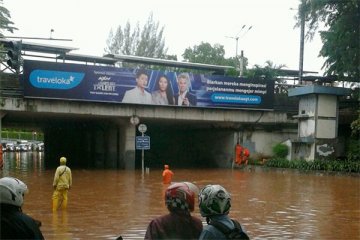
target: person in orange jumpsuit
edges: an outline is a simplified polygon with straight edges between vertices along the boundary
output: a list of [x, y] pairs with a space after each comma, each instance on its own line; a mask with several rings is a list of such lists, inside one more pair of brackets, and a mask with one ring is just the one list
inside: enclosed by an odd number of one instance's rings
[[243, 150], [242, 159], [242, 163], [243, 161], [246, 166], [248, 163], [248, 159], [250, 155], [249, 149], [248, 148], [244, 148]]
[[164, 165], [164, 169], [162, 174], [163, 178], [163, 183], [166, 184], [170, 184], [172, 180], [172, 178], [174, 174], [169, 168], [169, 165]]
[[241, 164], [242, 160], [242, 155], [243, 149], [241, 145], [240, 146], [239, 141], [236, 145], [235, 150], [235, 163], [237, 164]]

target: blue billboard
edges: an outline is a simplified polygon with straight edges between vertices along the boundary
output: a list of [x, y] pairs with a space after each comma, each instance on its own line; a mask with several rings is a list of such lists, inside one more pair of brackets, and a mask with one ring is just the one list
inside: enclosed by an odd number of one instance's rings
[[274, 81], [257, 80], [214, 75], [194, 74], [190, 72], [177, 72], [143, 69], [121, 68], [109, 66], [103, 66], [48, 62], [24, 60], [24, 96], [30, 98], [37, 98], [60, 99], [131, 104], [141, 104], [198, 107], [239, 108], [273, 109]]

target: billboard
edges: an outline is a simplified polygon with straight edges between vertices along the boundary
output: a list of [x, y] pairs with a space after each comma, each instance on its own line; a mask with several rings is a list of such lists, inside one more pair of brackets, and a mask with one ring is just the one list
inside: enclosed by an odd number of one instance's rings
[[134, 104], [160, 105], [217, 108], [242, 108], [273, 109], [274, 85], [273, 81], [256, 80], [215, 75], [194, 74], [190, 72], [178, 72], [144, 69], [121, 68], [109, 66], [83, 65], [77, 64], [48, 62], [24, 60], [24, 97], [33, 98], [62, 99], [72, 100]]

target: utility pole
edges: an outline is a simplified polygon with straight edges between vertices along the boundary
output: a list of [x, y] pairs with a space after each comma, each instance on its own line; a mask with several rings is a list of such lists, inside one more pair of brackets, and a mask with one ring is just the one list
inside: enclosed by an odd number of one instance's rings
[[300, 18], [300, 42], [299, 61], [299, 72], [298, 74], [299, 84], [302, 84], [303, 75], [303, 71], [304, 53], [304, 49], [305, 31], [305, 23], [304, 0], [301, 0], [301, 2], [298, 8], [297, 9], [291, 8], [289, 9], [292, 10], [297, 10]]
[[304, 4], [304, 0], [302, 0], [300, 11], [300, 44], [299, 63], [299, 83], [302, 84], [303, 72], [304, 50], [304, 46], [305, 30], [305, 14], [303, 8]]

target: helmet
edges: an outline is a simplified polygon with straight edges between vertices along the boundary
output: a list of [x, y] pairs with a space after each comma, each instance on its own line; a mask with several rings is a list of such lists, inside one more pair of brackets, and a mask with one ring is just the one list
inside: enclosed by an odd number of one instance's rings
[[68, 160], [64, 157], [61, 157], [60, 159], [60, 163], [61, 165], [65, 165], [67, 161]]
[[24, 194], [28, 192], [28, 189], [25, 183], [24, 183], [18, 179], [10, 177], [5, 177], [0, 179], [0, 203], [3, 203], [13, 205], [20, 207], [23, 205], [23, 200]]
[[202, 189], [199, 194], [199, 204], [200, 212], [203, 217], [206, 217], [214, 215], [219, 215], [228, 214], [231, 206], [231, 199], [230, 195], [226, 190], [226, 189], [219, 185], [208, 185]]
[[179, 209], [183, 210], [192, 211], [194, 210], [195, 196], [195, 194], [186, 183], [180, 182], [182, 183], [175, 183], [171, 185], [166, 189], [165, 194], [165, 203], [169, 210]]
[[169, 169], [169, 165], [164, 165], [164, 169]]

